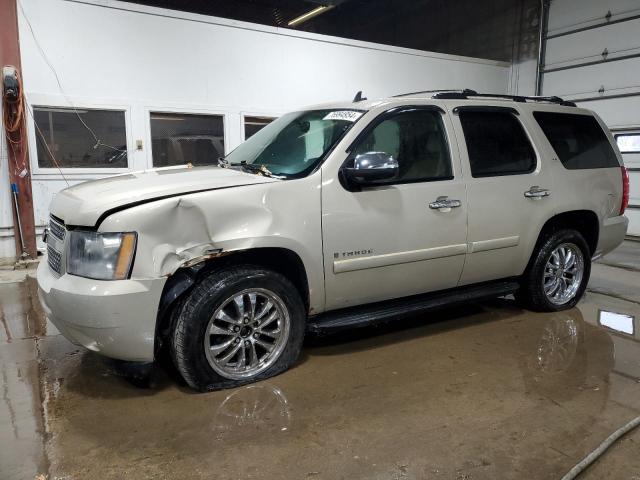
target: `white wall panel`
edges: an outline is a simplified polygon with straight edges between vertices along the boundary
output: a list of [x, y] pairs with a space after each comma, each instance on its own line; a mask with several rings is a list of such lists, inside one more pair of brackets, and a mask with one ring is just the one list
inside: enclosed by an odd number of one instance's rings
[[528, 96], [535, 95], [536, 91], [537, 59], [529, 59], [511, 64], [510, 83], [508, 93], [514, 95], [523, 95]]
[[[0, 259], [15, 256], [15, 244], [11, 235], [13, 235], [13, 229], [11, 226], [13, 222], [12, 215], [12, 199], [9, 185], [10, 185], [8, 166], [8, 159], [6, 139], [4, 133], [0, 133]], [[0, 101], [0, 115], [2, 115], [2, 105]]]
[[[61, 190], [67, 187], [67, 183], [60, 179], [39, 179], [33, 181], [32, 189], [34, 204], [34, 211], [35, 223], [37, 226], [44, 227], [48, 222], [49, 214], [48, 207], [54, 195]], [[71, 180], [68, 184], [72, 186], [81, 182], [83, 180]]]
[[[635, 223], [631, 226], [636, 235], [640, 235], [640, 153], [627, 153], [622, 154], [624, 163], [628, 170], [630, 190], [629, 207], [627, 212], [631, 212], [631, 216], [634, 220], [639, 222]], [[633, 133], [638, 133], [638, 131], [634, 131]]]
[[611, 14], [610, 21], [628, 17], [640, 13], [640, 3], [636, 0], [552, 0], [550, 8], [550, 12], [548, 26], [548, 31], [549, 35], [554, 35], [569, 30], [586, 27], [606, 21], [605, 17], [610, 10]]
[[640, 126], [640, 96], [633, 96], [635, 97], [606, 99], [584, 102], [580, 102], [580, 107], [588, 108], [597, 112], [603, 119], [606, 124], [612, 129], [617, 128]]
[[[60, 0], [23, 0], [24, 9], [42, 46], [58, 72], [66, 93], [78, 97], [176, 103], [285, 111], [305, 104], [352, 97], [360, 88], [373, 97], [432, 87], [456, 88], [465, 85], [483, 90], [499, 88], [502, 92], [507, 89], [508, 69], [507, 64], [358, 42], [274, 28], [111, 1], [103, 3], [111, 8]], [[40, 53], [22, 16], [20, 25], [23, 68], [29, 91], [42, 94], [61, 95], [55, 79]], [[168, 18], [167, 13], [182, 18]]]
[[[640, 153], [622, 153], [622, 159], [624, 160], [624, 164], [629, 168], [633, 168], [639, 170], [640, 170]], [[640, 132], [632, 132], [635, 134], [640, 134]], [[614, 132], [617, 133], [619, 132]]]
[[640, 52], [640, 18], [635, 20], [601, 27], [555, 38], [548, 39], [545, 63], [547, 68], [554, 68], [594, 61], [598, 61], [603, 59], [602, 53], [605, 49], [609, 52], [606, 58], [610, 60]]
[[635, 236], [640, 236], [640, 209], [628, 209], [625, 214], [629, 220], [628, 235]]
[[[625, 165], [629, 168], [640, 170], [640, 153], [625, 153], [622, 154]], [[640, 206], [640, 201], [638, 203]], [[633, 132], [636, 133], [638, 132]]]
[[640, 86], [640, 57], [608, 63], [601, 63], [593, 65], [548, 73], [544, 74], [544, 93], [563, 96], [569, 98], [576, 97], [581, 98], [599, 96], [598, 90], [603, 86], [607, 95], [624, 93], [632, 91], [637, 91]]
[[629, 171], [630, 183], [630, 205], [634, 208], [640, 208], [640, 171]]

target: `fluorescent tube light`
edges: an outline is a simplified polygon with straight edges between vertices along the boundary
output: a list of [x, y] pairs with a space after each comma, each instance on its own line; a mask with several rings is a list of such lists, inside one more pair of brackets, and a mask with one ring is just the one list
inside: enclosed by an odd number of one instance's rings
[[315, 8], [312, 10], [288, 22], [287, 26], [295, 26], [300, 24], [335, 7], [332, 5], [324, 5]]

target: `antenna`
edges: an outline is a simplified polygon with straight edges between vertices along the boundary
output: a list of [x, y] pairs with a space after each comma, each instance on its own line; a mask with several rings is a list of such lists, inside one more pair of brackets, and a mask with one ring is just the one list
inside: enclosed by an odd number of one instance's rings
[[367, 100], [367, 98], [362, 96], [362, 91], [358, 91], [355, 96], [353, 100], [353, 103], [356, 103], [362, 101]]

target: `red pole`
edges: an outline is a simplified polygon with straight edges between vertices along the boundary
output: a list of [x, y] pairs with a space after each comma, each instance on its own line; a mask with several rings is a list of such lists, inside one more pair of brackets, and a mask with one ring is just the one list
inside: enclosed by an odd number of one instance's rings
[[[1, 135], [5, 135], [8, 153], [8, 169], [11, 186], [18, 191], [17, 197], [18, 212], [13, 207], [13, 214], [14, 236], [16, 244], [16, 257], [19, 259], [24, 257], [23, 253], [35, 259], [37, 255], [31, 176], [28, 152], [28, 145], [26, 125], [26, 118], [27, 112], [23, 110], [22, 124], [16, 132], [7, 134], [4, 124]], [[21, 76], [21, 68], [17, 12], [17, 0], [0, 0], [0, 53], [0, 67], [8, 65], [14, 65]], [[22, 243], [20, 239], [20, 225], [22, 233]]]

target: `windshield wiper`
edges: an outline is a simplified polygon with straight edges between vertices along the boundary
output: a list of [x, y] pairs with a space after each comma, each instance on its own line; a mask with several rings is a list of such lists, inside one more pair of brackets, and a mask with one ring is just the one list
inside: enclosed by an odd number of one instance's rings
[[269, 177], [274, 178], [283, 179], [286, 177], [273, 174], [272, 172], [267, 169], [265, 165], [249, 164], [244, 161], [239, 163], [227, 164], [233, 166], [239, 166], [244, 170], [248, 172]]
[[229, 163], [227, 159], [226, 161], [226, 158], [222, 156], [219, 156], [217, 160], [218, 160], [218, 166], [222, 168], [227, 168], [229, 167]]

